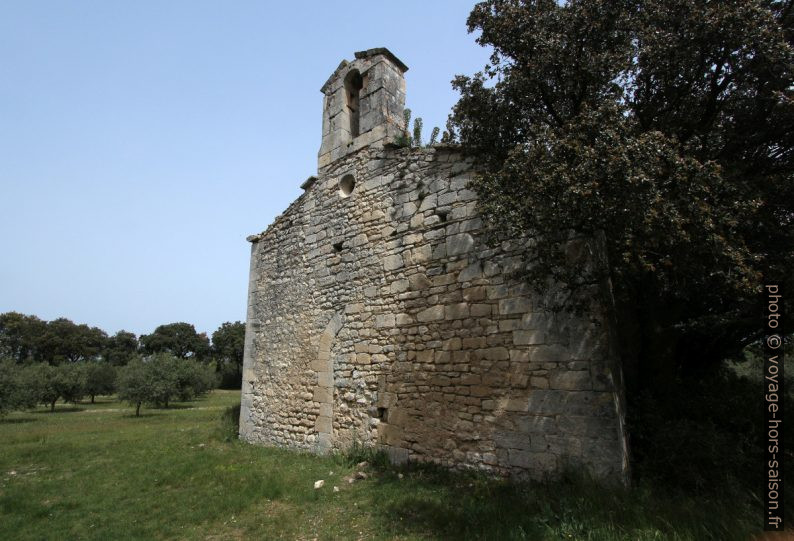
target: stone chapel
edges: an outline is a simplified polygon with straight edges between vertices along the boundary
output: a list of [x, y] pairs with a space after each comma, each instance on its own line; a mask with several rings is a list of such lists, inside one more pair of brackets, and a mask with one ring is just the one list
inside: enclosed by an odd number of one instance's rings
[[524, 238], [489, 247], [485, 242], [475, 194], [468, 186], [474, 175], [473, 165], [456, 146], [438, 145], [425, 148], [406, 146], [404, 117], [406, 65], [384, 47], [355, 53], [354, 61], [342, 61], [321, 89], [323, 96], [322, 140], [316, 173], [300, 185], [304, 192], [263, 232], [252, 236], [240, 428], [240, 437], [248, 442], [319, 452], [339, 451], [355, 443], [381, 448], [395, 461], [429, 461], [453, 468], [474, 468], [502, 475], [539, 478], [568, 467], [585, 468], [595, 476], [625, 482], [628, 474], [622, 383], [608, 311], [596, 304], [582, 315], [549, 311], [543, 295], [511, 276], [523, 263], [518, 251]]

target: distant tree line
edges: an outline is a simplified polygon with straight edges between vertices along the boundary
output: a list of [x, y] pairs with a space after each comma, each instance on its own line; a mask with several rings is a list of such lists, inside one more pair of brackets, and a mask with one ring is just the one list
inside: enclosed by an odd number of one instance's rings
[[142, 403], [167, 407], [171, 400], [187, 400], [205, 393], [214, 387], [239, 388], [241, 383], [244, 336], [244, 323], [224, 323], [213, 333], [211, 342], [205, 333], [197, 333], [193, 325], [181, 322], [158, 326], [153, 333], [138, 337], [133, 333], [122, 330], [111, 336], [99, 328], [73, 322], [66, 318], [44, 321], [35, 316], [11, 312], [0, 314], [0, 415], [12, 410], [29, 408], [39, 404], [48, 405], [53, 411], [58, 400], [74, 403], [87, 397], [117, 393], [119, 398], [135, 406], [138, 414]]

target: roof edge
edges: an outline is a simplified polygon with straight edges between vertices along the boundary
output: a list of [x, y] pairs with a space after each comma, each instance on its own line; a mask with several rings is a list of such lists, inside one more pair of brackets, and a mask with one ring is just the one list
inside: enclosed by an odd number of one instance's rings
[[393, 62], [403, 73], [409, 70], [408, 66], [406, 65], [390, 51], [384, 47], [378, 47], [356, 52], [354, 54], [356, 59], [360, 59], [367, 58], [378, 55], [383, 55]]

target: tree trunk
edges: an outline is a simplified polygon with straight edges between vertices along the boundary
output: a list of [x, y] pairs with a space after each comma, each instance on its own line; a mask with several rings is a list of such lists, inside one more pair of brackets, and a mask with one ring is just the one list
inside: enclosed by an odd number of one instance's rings
[[55, 411], [55, 404], [57, 401], [57, 399], [51, 402], [51, 407], [50, 411], [53, 412]]
[[96, 397], [92, 394], [91, 397], [91, 404], [94, 404], [95, 402], [94, 398]]
[[140, 412], [141, 402], [137, 402], [136, 405], [136, 417], [138, 417], [140, 416]]

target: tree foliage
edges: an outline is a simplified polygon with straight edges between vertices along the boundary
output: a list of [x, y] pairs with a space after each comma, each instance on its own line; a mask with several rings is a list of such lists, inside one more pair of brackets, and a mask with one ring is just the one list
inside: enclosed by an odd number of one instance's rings
[[[226, 322], [213, 333], [214, 343], [212, 347], [205, 333], [197, 333], [192, 324], [180, 323], [158, 326], [152, 334], [141, 336], [140, 344], [135, 334], [122, 330], [109, 338], [102, 330], [61, 318], [48, 322], [35, 317], [14, 312], [0, 314], [0, 358], [2, 365], [0, 372], [0, 411], [4, 412], [31, 407], [37, 403], [45, 403], [52, 411], [59, 400], [75, 402], [88, 395], [94, 403], [95, 396], [111, 394], [116, 390], [118, 368], [137, 360], [142, 362], [146, 378], [144, 403], [167, 407], [172, 400], [189, 400], [217, 387], [221, 378], [226, 388], [240, 388], [245, 327], [241, 322]], [[139, 396], [135, 370], [141, 367], [136, 366], [126, 377], [124, 396]], [[145, 362], [139, 357], [147, 353]]]
[[218, 364], [218, 369], [222, 376], [222, 387], [233, 388], [239, 388], [241, 384], [245, 336], [245, 325], [242, 321], [232, 322], [224, 322], [212, 335], [212, 350], [213, 356]]
[[[778, 280], [791, 290], [794, 264], [794, 188], [792, 158], [794, 143], [794, 63], [791, 2], [674, 0], [571, 1], [561, 4], [551, 0], [491, 0], [477, 4], [468, 19], [469, 31], [481, 31], [477, 43], [494, 48], [490, 64], [474, 77], [458, 76], [452, 83], [461, 93], [448, 129], [476, 158], [482, 173], [473, 185], [480, 195], [481, 209], [493, 240], [532, 234], [536, 240], [526, 252], [528, 278], [539, 287], [552, 277], [573, 289], [608, 277], [613, 285], [627, 369], [638, 365], [641, 379], [710, 367], [759, 338], [763, 280]], [[572, 265], [564, 247], [573, 234], [602, 238], [609, 265], [600, 273]]]
[[92, 404], [95, 400], [95, 396], [100, 395], [111, 395], [115, 390], [116, 369], [111, 365], [104, 361], [102, 362], [92, 362], [86, 363], [84, 367], [85, 377], [85, 385], [84, 390], [86, 395], [90, 396]]
[[136, 416], [140, 416], [140, 410], [142, 403], [153, 401], [152, 387], [149, 372], [146, 366], [140, 358], [132, 359], [127, 365], [120, 368], [118, 372], [117, 384], [118, 392], [118, 398], [136, 407]]
[[141, 404], [149, 404], [159, 407], [168, 407], [173, 400], [186, 401], [205, 394], [215, 387], [217, 383], [214, 365], [193, 360], [179, 358], [169, 353], [158, 353], [146, 359], [134, 359], [126, 366], [119, 368], [117, 386], [119, 399], [136, 406], [136, 415], [139, 415]]
[[55, 386], [64, 402], [75, 403], [81, 400], [86, 394], [86, 365], [82, 363], [75, 363], [73, 364], [66, 364], [55, 367], [56, 377]]
[[24, 368], [22, 374], [30, 388], [30, 392], [36, 397], [36, 402], [49, 406], [51, 411], [55, 411], [55, 405], [59, 399], [68, 402], [75, 403], [85, 396], [86, 374], [83, 364], [73, 364], [51, 365], [47, 363], [38, 363]]
[[209, 340], [205, 333], [197, 333], [193, 325], [185, 322], [178, 322], [170, 324], [158, 326], [152, 334], [140, 336], [140, 343], [143, 350], [148, 353], [169, 353], [184, 359], [191, 357], [196, 358], [203, 358], [208, 355], [210, 348]]
[[48, 322], [31, 315], [26, 315], [15, 312], [0, 313], [0, 354], [21, 363], [28, 361], [45, 362], [52, 364], [59, 364], [63, 362], [76, 362], [99, 358], [105, 351], [108, 339], [106, 333], [100, 329], [83, 324], [77, 324], [66, 318], [59, 318]]
[[139, 346], [138, 339], [134, 333], [122, 330], [107, 339], [103, 353], [104, 360], [110, 364], [116, 366], [121, 366], [127, 364], [135, 355]]
[[26, 315], [15, 312], [0, 313], [0, 356], [20, 363], [34, 357], [38, 348], [38, 342], [46, 328], [46, 323], [35, 316]]
[[76, 324], [67, 318], [58, 318], [47, 323], [43, 334], [38, 339], [36, 360], [47, 362], [51, 364], [59, 364], [63, 362], [77, 362], [97, 358], [103, 350], [107, 336], [105, 332], [98, 328], [89, 326], [85, 324]]
[[27, 371], [20, 367], [20, 365], [9, 359], [0, 360], [0, 417], [12, 411], [34, 407], [39, 400], [33, 389], [27, 376]]

